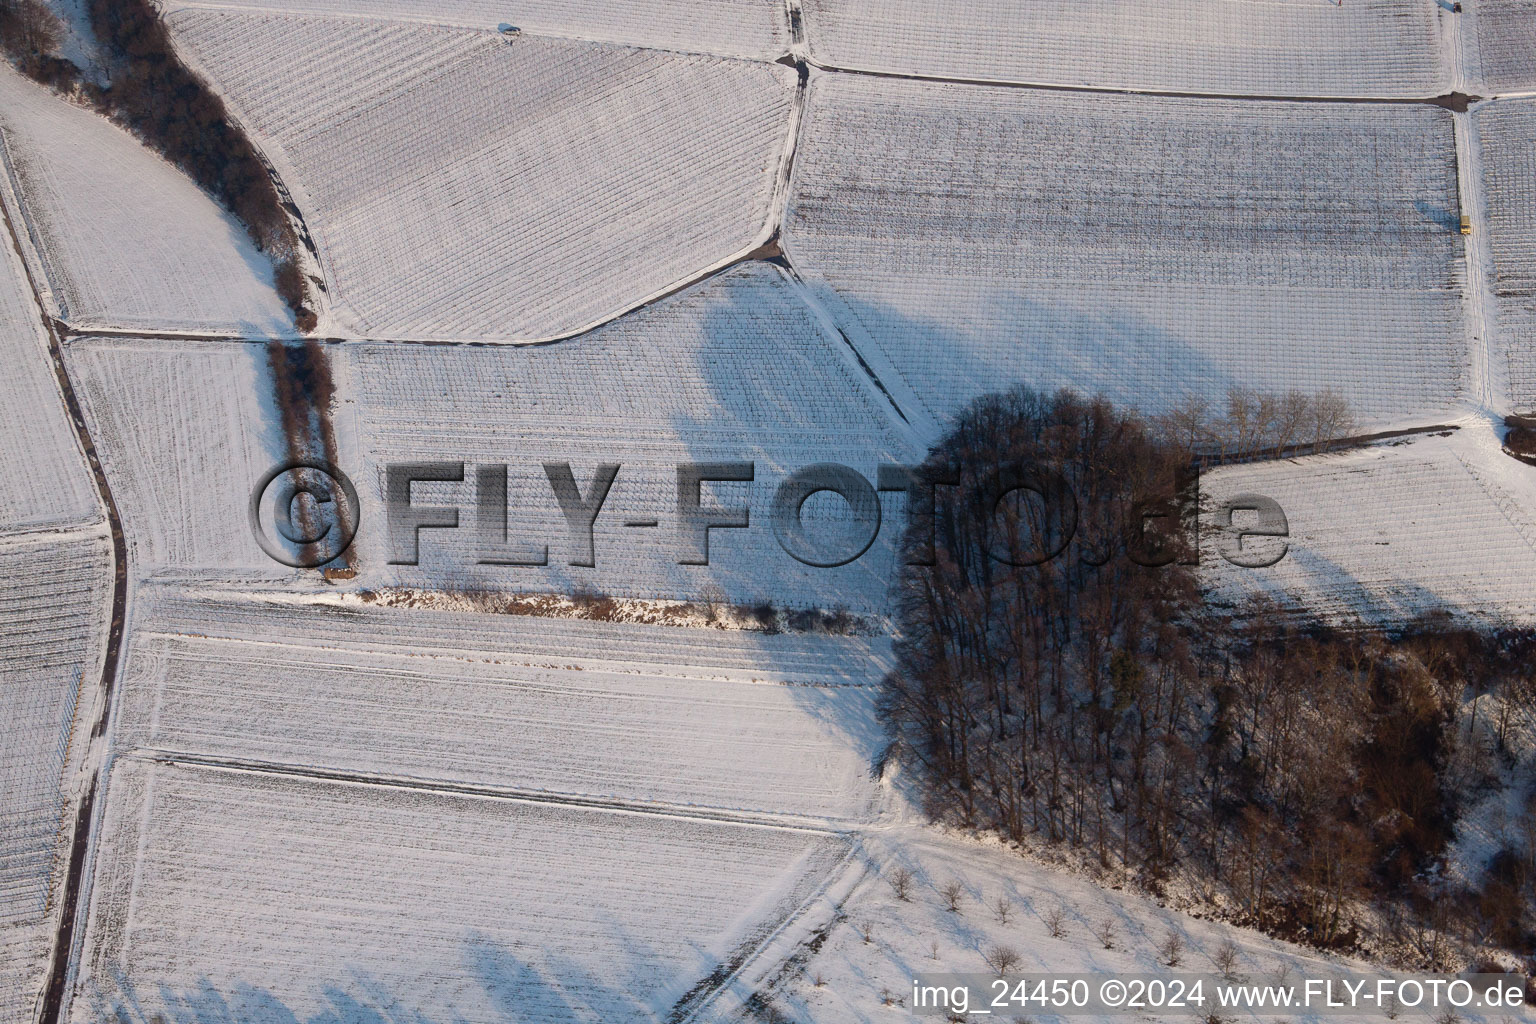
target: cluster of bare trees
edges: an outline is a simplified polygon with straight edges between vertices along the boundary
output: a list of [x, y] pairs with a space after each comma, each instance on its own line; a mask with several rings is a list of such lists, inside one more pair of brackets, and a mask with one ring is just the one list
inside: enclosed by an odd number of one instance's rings
[[[898, 665], [885, 682], [881, 709], [898, 753], [927, 783], [934, 815], [995, 829], [1008, 837], [1067, 843], [1156, 885], [1175, 870], [1206, 880], [1238, 904], [1242, 918], [1278, 933], [1331, 947], [1353, 944], [1362, 900], [1426, 909], [1448, 897], [1425, 879], [1453, 837], [1458, 799], [1454, 775], [1464, 693], [1496, 694], [1499, 708], [1518, 708], [1536, 696], [1536, 640], [1529, 633], [1486, 635], [1430, 620], [1394, 636], [1294, 624], [1279, 614], [1223, 616], [1203, 608], [1196, 579], [1176, 556], [1158, 567], [1126, 557], [1146, 494], [1171, 487], [1188, 449], [1158, 440], [1148, 425], [1098, 402], [1018, 391], [978, 402], [934, 452], [925, 471], [961, 483], [944, 491], [932, 523], [933, 564], [907, 566], [898, 584]], [[996, 555], [1053, 529], [1043, 505], [998, 503], [988, 480], [1009, 463], [1045, 467], [1035, 478], [1068, 480], [1080, 499], [1088, 534], [1055, 558], [1035, 564]], [[920, 522], [908, 533], [909, 550], [928, 544], [930, 531]], [[1505, 939], [1525, 934], [1530, 915], [1517, 911], [1518, 921], [1502, 927]], [[1528, 882], [1516, 865], [1504, 873], [1517, 886]]]
[[1354, 434], [1357, 427], [1346, 398], [1329, 389], [1311, 395], [1294, 389], [1281, 393], [1269, 393], [1236, 386], [1228, 391], [1225, 408], [1214, 408], [1205, 399], [1191, 396], [1153, 422], [1160, 436], [1180, 447], [1218, 462], [1255, 457], [1277, 457], [1304, 452], [1321, 452]]
[[298, 264], [298, 239], [266, 167], [249, 141], [230, 121], [221, 100], [174, 54], [165, 26], [150, 0], [89, 0], [91, 28], [111, 59], [112, 86], [99, 95], [105, 109], [192, 177], [237, 216], [257, 246], [273, 258], [277, 290], [297, 316], [302, 330], [313, 328], [313, 314], [306, 309], [307, 284]]
[[55, 87], [68, 87], [79, 73], [74, 65], [58, 57], [57, 51], [63, 36], [63, 25], [44, 0], [0, 0], [0, 48], [19, 70], [36, 80]]

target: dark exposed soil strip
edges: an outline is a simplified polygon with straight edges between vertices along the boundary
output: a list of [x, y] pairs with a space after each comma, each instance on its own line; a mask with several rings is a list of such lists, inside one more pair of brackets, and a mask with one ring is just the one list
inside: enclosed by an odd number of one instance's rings
[[1454, 92], [1432, 97], [1353, 97], [1297, 96], [1140, 89], [1123, 87], [1049, 84], [882, 71], [818, 63], [814, 58], [804, 58], [810, 65], [823, 72], [899, 80], [1038, 91], [1206, 100], [1339, 104], [1429, 104], [1464, 113], [1471, 103], [1481, 100], [1481, 96]]
[[[93, 742], [104, 737], [110, 717], [114, 685], [119, 663], [127, 597], [127, 554], [119, 513], [63, 360], [60, 336], [46, 312], [39, 288], [23, 256], [17, 229], [9, 211], [0, 202], [0, 213], [36, 304], [48, 341], [52, 364], [66, 407], [96, 485], [107, 518], [113, 551], [114, 576], [109, 625], [100, 680], [100, 713], [91, 730]], [[88, 852], [94, 803], [99, 777], [94, 777], [76, 817], [60, 918], [40, 1018], [41, 1024], [57, 1024], [62, 1009], [64, 989], [74, 938], [80, 887]]]

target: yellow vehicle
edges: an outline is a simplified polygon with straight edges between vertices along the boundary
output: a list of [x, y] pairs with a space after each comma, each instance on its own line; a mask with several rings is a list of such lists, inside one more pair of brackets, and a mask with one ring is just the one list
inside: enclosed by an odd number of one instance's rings
[[1473, 231], [1471, 220], [1469, 215], [1463, 214], [1460, 219], [1460, 233], [1463, 235], [1471, 235]]

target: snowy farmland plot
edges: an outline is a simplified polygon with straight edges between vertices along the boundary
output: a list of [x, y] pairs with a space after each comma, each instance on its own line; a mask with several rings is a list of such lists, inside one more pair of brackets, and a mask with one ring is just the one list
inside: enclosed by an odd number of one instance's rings
[[1478, 0], [1471, 8], [1475, 13], [1475, 39], [1477, 63], [1480, 67], [1479, 85], [1485, 94], [1523, 92], [1536, 88], [1536, 3], [1531, 0]]
[[7, 237], [0, 241], [0, 365], [5, 367], [5, 381], [0, 386], [0, 454], [0, 534], [100, 521], [101, 516], [95, 489], [64, 406], [41, 320], [41, 314], [28, 291], [21, 262]]
[[[393, 557], [383, 530], [360, 530], [358, 556], [366, 579], [498, 589], [534, 584], [567, 592], [576, 587], [635, 598], [699, 598], [717, 591], [729, 600], [883, 612], [893, 547], [904, 521], [904, 502], [890, 495], [873, 548], [845, 567], [811, 568], [786, 555], [775, 540], [768, 514], [775, 491], [789, 474], [818, 462], [841, 462], [874, 481], [879, 463], [911, 462], [921, 457], [890, 405], [853, 361], [841, 339], [812, 314], [776, 268], [758, 265], [733, 270], [573, 341], [542, 347], [422, 347], [371, 343], [341, 346], [339, 379], [356, 404], [338, 416], [338, 432], [357, 437], [359, 489], [381, 499], [385, 464], [440, 461], [508, 465], [508, 537], [515, 546], [547, 549], [547, 567], [478, 566], [472, 512], [478, 484], [468, 467], [462, 484], [417, 484], [421, 503], [458, 502], [463, 508], [458, 531], [421, 531], [418, 566], [381, 566]], [[753, 462], [754, 480], [705, 485], [702, 501], [709, 506], [749, 507], [749, 528], [710, 531], [708, 565], [682, 565], [678, 531], [677, 465], [720, 461]], [[574, 567], [567, 529], [542, 462], [568, 462], [584, 494], [601, 462], [621, 466], [594, 530], [593, 568]], [[806, 504], [805, 518], [826, 528], [825, 541], [839, 551], [860, 529], [843, 500], [824, 493]], [[652, 518], [660, 525], [647, 531], [623, 524]]]
[[[1272, 568], [1246, 569], [1227, 564], [1211, 547], [1218, 538], [1207, 535], [1201, 564], [1218, 600], [1239, 600], [1254, 593], [1270, 596], [1286, 607], [1336, 619], [1360, 618], [1372, 623], [1400, 623], [1437, 608], [1489, 624], [1536, 618], [1536, 497], [1526, 468], [1499, 454], [1488, 424], [1467, 426], [1451, 436], [1429, 436], [1341, 453], [1223, 468], [1202, 477], [1202, 494], [1213, 504], [1241, 494], [1266, 494], [1284, 508], [1290, 533], [1287, 556]], [[1283, 542], [1268, 537], [1244, 540], [1245, 550]]]
[[643, 301], [768, 240], [770, 208], [789, 130], [796, 73], [778, 65], [550, 38], [364, 19], [185, 8], [168, 19], [178, 48], [216, 85], [280, 169], [319, 247], [337, 329], [376, 337], [536, 339], [569, 334]]
[[[774, 518], [784, 483], [814, 464], [842, 464], [873, 485], [884, 467], [915, 464], [973, 398], [1018, 384], [1072, 388], [1156, 415], [1193, 396], [1223, 407], [1230, 389], [1341, 393], [1361, 432], [1405, 430], [1359, 447], [1208, 470], [1200, 577], [1220, 607], [1267, 595], [1285, 614], [1393, 625], [1435, 609], [1483, 626], [1536, 622], [1536, 471], [1503, 452], [1502, 404], [1536, 413], [1536, 116], [1533, 0], [1308, 0], [786, 0], [152, 0], [171, 48], [209, 92], [151, 103], [225, 112], [270, 169], [306, 246], [317, 323], [299, 331], [244, 227], [166, 160], [93, 108], [0, 69], [0, 494], [0, 1024], [631, 1024], [886, 1024], [914, 973], [982, 970], [989, 945], [1017, 945], [1024, 970], [1160, 971], [1155, 944], [1177, 931], [1197, 972], [1231, 934], [1239, 967], [1256, 979], [1318, 967], [1323, 957], [1175, 911], [1225, 912], [1191, 862], [1158, 866], [1160, 907], [1135, 892], [1106, 847], [1080, 861], [1104, 886], [927, 822], [913, 763], [891, 741], [887, 679], [902, 665], [890, 588], [910, 508], [897, 489], [870, 495], [877, 515], [823, 489]], [[356, 485], [357, 535], [325, 572], [290, 567], [252, 534], [252, 492], [281, 464], [324, 457]], [[1238, 568], [1211, 523], [1214, 506], [1241, 493], [1267, 495], [1284, 510], [1287, 557], [1267, 568]], [[153, 94], [161, 53], [113, 63], [77, 0], [48, 0], [70, 18], [63, 53], [95, 54], [117, 97]], [[1521, 813], [1514, 756], [1449, 867], [1484, 878], [1494, 808]], [[256, 533], [304, 522], [327, 497], [297, 488], [256, 510]], [[887, 884], [896, 866], [914, 872], [910, 902]], [[604, 494], [590, 531], [577, 521], [578, 506]], [[1108, 919], [1118, 932], [1112, 949], [1090, 937]]]
[[242, 226], [180, 172], [119, 127], [25, 79], [7, 66], [0, 66], [0, 137], [5, 174], [20, 199], [20, 214], [50, 295], [51, 313], [76, 327], [139, 328], [266, 335], [292, 333], [291, 316], [273, 288], [270, 261], [253, 247]]
[[523, 32], [682, 51], [772, 60], [785, 53], [789, 45], [786, 7], [776, 0], [641, 0], [620, 4], [594, 0], [543, 0], [534, 3], [517, 0], [264, 0], [199, 0], [185, 5], [179, 1], [166, 5], [311, 14], [346, 14], [485, 29], [510, 24]]
[[[434, 346], [352, 343], [327, 348], [341, 397], [335, 420], [342, 469], [354, 478], [364, 507], [353, 558], [359, 585], [569, 593], [578, 587], [615, 596], [760, 602], [884, 613], [893, 547], [905, 521], [904, 498], [889, 494], [875, 540], [866, 554], [841, 568], [805, 566], [780, 548], [768, 517], [775, 490], [789, 474], [818, 462], [841, 462], [874, 481], [881, 463], [910, 463], [921, 457], [900, 420], [837, 336], [802, 303], [779, 270], [760, 264], [727, 272], [581, 338], [551, 346]], [[259, 548], [244, 520], [251, 491], [265, 470], [288, 457], [265, 345], [86, 338], [69, 343], [65, 357], [87, 402], [92, 429], [124, 516], [137, 574], [172, 568], [220, 573], [281, 570]], [[420, 531], [416, 565], [397, 565], [384, 511], [386, 465], [436, 461], [465, 464], [463, 482], [414, 484], [413, 503], [460, 507], [460, 529]], [[712, 461], [754, 462], [754, 480], [703, 485], [704, 506], [748, 506], [749, 528], [711, 530], [708, 565], [684, 565], [677, 512], [677, 466]], [[565, 461], [584, 495], [599, 464], [620, 466], [594, 528], [593, 567], [582, 566], [543, 463]], [[547, 566], [482, 565], [476, 507], [479, 466], [506, 466], [508, 548], [547, 556]], [[841, 499], [825, 493], [806, 503], [803, 516], [818, 541], [839, 552], [868, 532]], [[624, 524], [655, 519], [649, 530]]]
[[1366, 424], [1435, 416], [1456, 405], [1464, 393], [1466, 354], [1455, 154], [1450, 113], [1430, 106], [1307, 104], [1100, 96], [822, 75], [813, 79], [794, 170], [784, 244], [792, 263], [838, 319], [909, 414], [942, 422], [974, 396], [1014, 380], [1045, 388], [1070, 386], [1155, 412], [1190, 393], [1219, 400], [1233, 383], [1264, 389], [1341, 390]]
[[134, 573], [147, 575], [163, 567], [282, 568], [265, 557], [243, 522], [251, 487], [267, 468], [288, 456], [274, 403], [274, 385], [265, 345], [212, 342], [171, 342], [134, 338], [91, 339], [77, 339], [65, 345], [65, 361], [79, 394], [122, 518]]
[[1473, 113], [1481, 156], [1488, 229], [1494, 266], [1497, 339], [1508, 359], [1512, 402], [1520, 412], [1536, 408], [1536, 143], [1536, 99], [1499, 100], [1479, 107]]
[[1280, 0], [1261, 4], [1233, 0], [1177, 0], [1167, 3], [1089, 0], [1042, 3], [990, 0], [958, 6], [939, 0], [803, 0], [811, 57], [834, 66], [931, 77], [1125, 89], [1270, 96], [1431, 97], [1449, 91], [1450, 71], [1440, 43], [1441, 20], [1435, 4], [1409, 0], [1376, 0], [1338, 5], [1322, 0]]
[[551, 1022], [662, 1021], [699, 981], [796, 912], [846, 854], [846, 842], [827, 833], [682, 820], [675, 818], [155, 763], [129, 758], [116, 765], [92, 904], [81, 997], [73, 1003], [77, 1022], [113, 1019], [119, 1011], [172, 1020], [210, 1020], [218, 1013], [251, 1024], [321, 1019], [378, 1019]]
[[179, 599], [179, 588], [150, 587], [138, 599], [139, 636], [129, 654], [117, 743], [156, 751], [484, 788], [840, 821], [868, 819], [878, 790], [866, 777], [882, 739], [874, 728], [873, 687], [890, 662], [885, 638], [783, 635], [369, 606], [320, 596], [302, 602], [281, 593], [232, 598]]
[[79, 765], [83, 737], [76, 732], [79, 699], [100, 674], [107, 626], [111, 581], [111, 551], [106, 537], [96, 531], [63, 536], [29, 535], [0, 541], [0, 709], [0, 879], [0, 1017], [8, 1021], [26, 1020], [41, 986], [51, 938], [46, 929], [64, 852], [62, 825], [73, 790], [69, 776]]

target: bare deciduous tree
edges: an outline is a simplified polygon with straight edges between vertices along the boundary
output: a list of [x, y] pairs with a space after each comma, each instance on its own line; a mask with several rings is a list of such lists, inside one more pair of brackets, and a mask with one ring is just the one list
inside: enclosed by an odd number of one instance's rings
[[1159, 961], [1169, 967], [1178, 967], [1183, 962], [1184, 940], [1178, 931], [1170, 928], [1165, 938], [1158, 948]]
[[910, 902], [912, 889], [915, 882], [915, 878], [911, 871], [904, 867], [897, 867], [889, 876], [888, 881], [897, 899], [903, 902]]
[[1218, 972], [1225, 978], [1229, 980], [1235, 980], [1237, 976], [1236, 971], [1240, 956], [1238, 947], [1232, 940], [1227, 939], [1220, 944], [1212, 956], [1212, 960]]
[[994, 945], [985, 952], [984, 959], [988, 967], [996, 974], [1000, 976], [1007, 974], [1014, 970], [1022, 961], [1021, 955], [1014, 948], [1003, 945]]
[[960, 913], [965, 893], [964, 885], [957, 880], [951, 880], [940, 889], [940, 895], [947, 910], [952, 913]]

